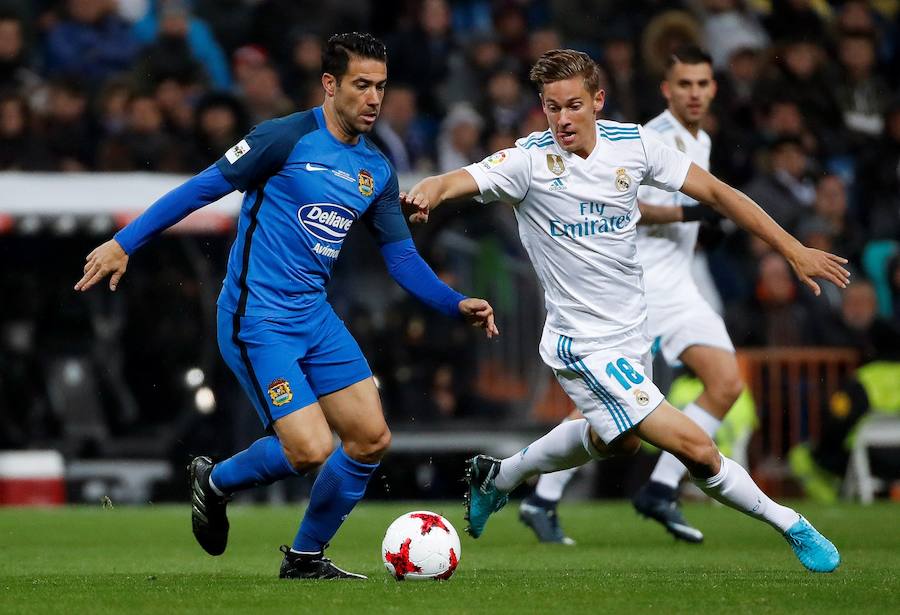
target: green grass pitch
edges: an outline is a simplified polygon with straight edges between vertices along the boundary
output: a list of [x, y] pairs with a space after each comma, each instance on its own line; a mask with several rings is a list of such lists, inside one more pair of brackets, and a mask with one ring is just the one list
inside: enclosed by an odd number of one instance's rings
[[796, 506], [840, 548], [844, 562], [834, 575], [814, 575], [803, 570], [785, 541], [768, 527], [725, 508], [704, 504], [687, 505], [685, 515], [707, 534], [704, 546], [677, 544], [655, 524], [637, 517], [626, 502], [562, 504], [561, 516], [578, 546], [539, 545], [515, 518], [515, 502], [491, 520], [483, 537], [476, 541], [463, 535], [460, 567], [450, 582], [396, 582], [386, 574], [380, 560], [380, 543], [387, 525], [399, 514], [422, 507], [443, 513], [462, 531], [462, 505], [455, 503], [361, 503], [336, 538], [328, 554], [341, 566], [370, 575], [368, 582], [313, 582], [281, 581], [276, 577], [281, 558], [277, 546], [292, 539], [302, 508], [232, 506], [230, 545], [225, 555], [215, 558], [205, 555], [192, 539], [188, 505], [133, 508], [0, 509], [0, 613], [338, 613], [613, 613], [655, 612], [660, 613], [896, 613], [900, 612], [900, 507], [894, 505], [818, 507], [801, 502]]

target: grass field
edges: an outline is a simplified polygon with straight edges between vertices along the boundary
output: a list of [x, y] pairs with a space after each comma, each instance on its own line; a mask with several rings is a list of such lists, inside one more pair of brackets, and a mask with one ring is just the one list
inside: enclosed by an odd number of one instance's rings
[[[484, 536], [477, 541], [462, 535], [461, 564], [450, 582], [396, 582], [384, 572], [379, 551], [383, 531], [394, 517], [422, 504], [361, 504], [349, 519], [328, 552], [339, 565], [371, 575], [367, 582], [296, 582], [276, 579], [281, 556], [276, 547], [292, 538], [301, 510], [287, 507], [231, 507], [231, 540], [226, 554], [216, 559], [205, 555], [191, 537], [188, 505], [133, 508], [0, 509], [0, 613], [296, 613], [369, 612], [470, 613], [603, 612], [775, 613], [900, 612], [900, 508], [896, 505], [817, 507], [801, 503], [797, 506], [840, 548], [844, 563], [831, 575], [808, 574], [795, 559], [787, 544], [766, 526], [724, 508], [701, 504], [687, 505], [686, 515], [707, 533], [703, 546], [676, 544], [656, 524], [637, 518], [626, 503], [564, 504], [560, 510], [570, 534], [580, 542], [575, 548], [537, 544], [516, 519], [514, 504], [492, 519]], [[442, 512], [462, 531], [461, 506], [457, 503], [429, 504], [423, 507]]]

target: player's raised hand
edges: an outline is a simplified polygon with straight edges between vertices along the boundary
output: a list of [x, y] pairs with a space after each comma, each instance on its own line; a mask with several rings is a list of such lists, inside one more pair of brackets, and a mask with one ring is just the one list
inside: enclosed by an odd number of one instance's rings
[[442, 186], [442, 180], [438, 177], [427, 177], [416, 184], [407, 192], [400, 192], [401, 206], [406, 210], [410, 223], [427, 223], [430, 209], [440, 204], [440, 197]]
[[459, 311], [469, 323], [478, 328], [484, 329], [488, 338], [499, 335], [499, 330], [495, 324], [493, 307], [486, 300], [475, 298], [468, 298], [459, 302]]
[[849, 284], [850, 274], [842, 265], [848, 263], [847, 259], [816, 249], [800, 246], [800, 248], [786, 257], [799, 279], [813, 291], [817, 297], [821, 292], [820, 286], [811, 278], [816, 277], [830, 281], [841, 288], [845, 288]]
[[129, 256], [115, 239], [111, 239], [94, 249], [86, 258], [83, 277], [75, 284], [74, 289], [78, 291], [86, 291], [111, 273], [109, 287], [111, 291], [115, 291], [119, 281], [126, 271]]

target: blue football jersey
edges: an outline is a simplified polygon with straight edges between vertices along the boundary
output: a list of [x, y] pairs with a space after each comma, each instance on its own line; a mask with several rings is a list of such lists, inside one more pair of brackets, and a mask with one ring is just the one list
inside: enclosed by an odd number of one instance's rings
[[238, 221], [237, 237], [230, 250], [226, 277], [218, 302], [219, 307], [239, 315], [273, 316], [300, 311], [323, 299], [326, 287], [345, 238], [356, 220], [364, 220], [380, 245], [409, 238], [410, 234], [400, 207], [397, 175], [384, 155], [362, 135], [355, 145], [340, 142], [327, 130], [322, 108], [314, 109], [261, 123], [217, 162], [216, 166], [235, 188], [245, 193]]

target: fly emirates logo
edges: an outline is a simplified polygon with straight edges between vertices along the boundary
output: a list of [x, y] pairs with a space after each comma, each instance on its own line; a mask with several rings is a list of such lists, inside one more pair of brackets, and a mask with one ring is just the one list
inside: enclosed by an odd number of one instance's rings
[[615, 216], [604, 216], [606, 204], [594, 202], [580, 202], [579, 211], [582, 220], [575, 222], [566, 222], [556, 219], [549, 219], [549, 232], [551, 236], [556, 237], [578, 238], [619, 231], [627, 227], [632, 218], [632, 213]]

